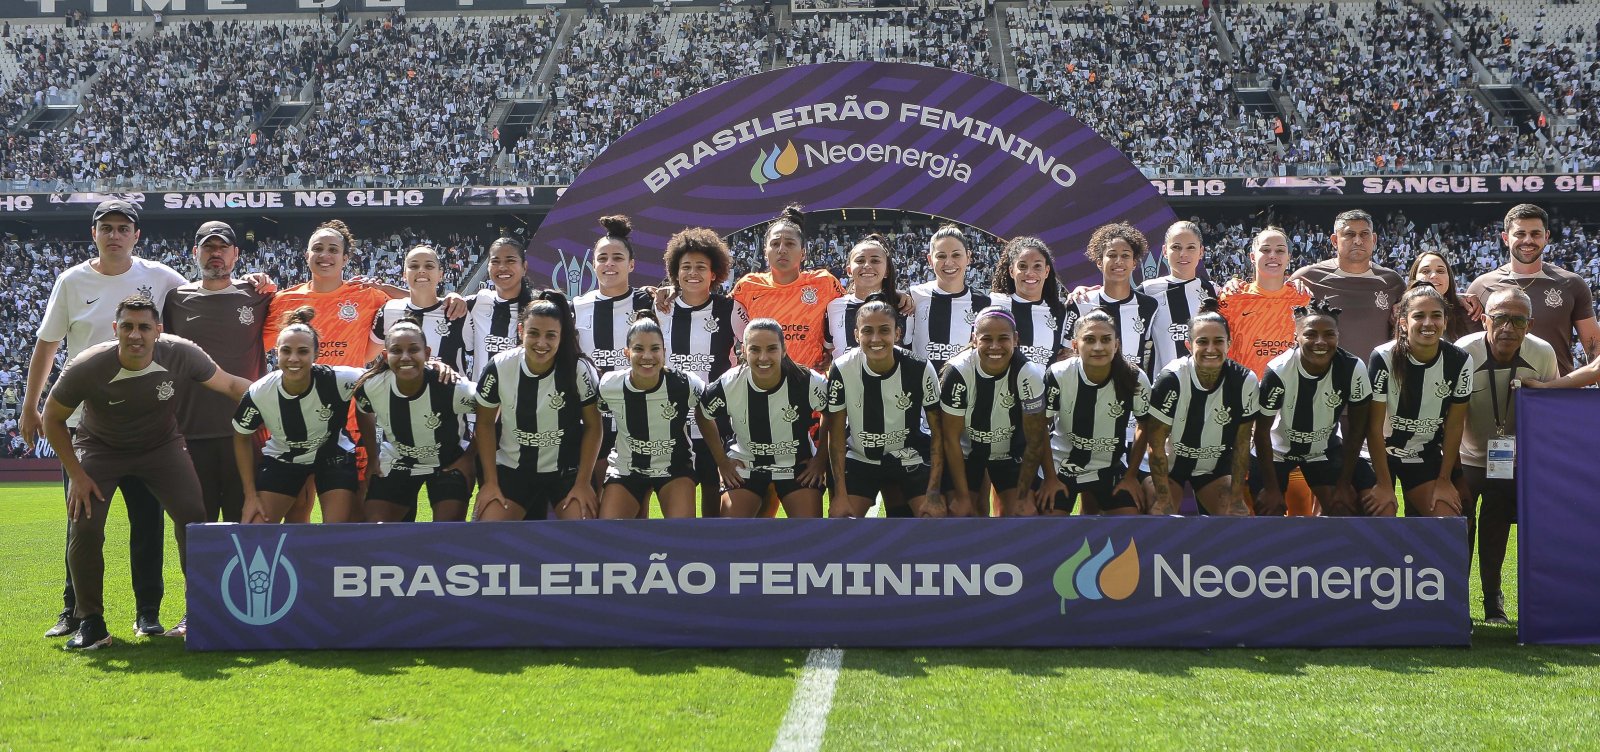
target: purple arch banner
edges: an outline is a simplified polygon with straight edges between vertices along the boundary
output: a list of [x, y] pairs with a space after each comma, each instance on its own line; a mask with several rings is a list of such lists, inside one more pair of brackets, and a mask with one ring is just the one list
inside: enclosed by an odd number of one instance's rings
[[1095, 226], [1125, 219], [1152, 236], [1176, 218], [1162, 196], [1120, 151], [1063, 110], [1004, 84], [958, 72], [913, 64], [854, 62], [792, 67], [733, 80], [691, 96], [644, 121], [606, 149], [562, 195], [534, 238], [528, 256], [536, 282], [548, 273], [555, 287], [574, 294], [594, 287], [587, 256], [600, 233], [597, 217], [618, 212], [632, 217], [638, 260], [635, 281], [661, 278], [661, 253], [670, 235], [688, 226], [705, 226], [725, 235], [771, 218], [788, 202], [802, 203], [810, 211], [859, 208], [911, 210], [949, 218], [1006, 238], [1022, 234], [1041, 236], [1055, 252], [1057, 269], [1068, 284], [1097, 275], [1081, 253]]

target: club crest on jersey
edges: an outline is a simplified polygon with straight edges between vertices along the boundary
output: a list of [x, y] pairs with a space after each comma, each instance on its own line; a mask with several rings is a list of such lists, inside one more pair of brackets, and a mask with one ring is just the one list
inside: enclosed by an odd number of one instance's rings
[[1232, 411], [1226, 406], [1219, 406], [1213, 411], [1212, 416], [1213, 421], [1220, 425], [1227, 425], [1232, 419]]
[[1126, 413], [1126, 410], [1121, 402], [1117, 401], [1108, 402], [1106, 413], [1108, 417], [1114, 419], [1119, 418]]
[[324, 422], [328, 421], [332, 418], [333, 412], [331, 407], [325, 405], [316, 409], [316, 415], [319, 421]]
[[1135, 319], [1133, 326], [1135, 333], [1139, 335], [1143, 335], [1146, 329], [1145, 322], [1141, 319]]
[[563, 393], [558, 391], [552, 391], [548, 400], [548, 404], [551, 409], [561, 409], [565, 407], [566, 403], [565, 397]]
[[1009, 409], [1016, 404], [1016, 397], [1011, 392], [1007, 391], [999, 395], [999, 403], [1004, 408]]
[[1446, 397], [1450, 394], [1450, 385], [1445, 380], [1440, 380], [1435, 383], [1433, 390], [1436, 398], [1442, 399]]
[[[1329, 408], [1334, 408], [1338, 407], [1341, 401], [1340, 395], [1335, 391], [1330, 390], [1324, 394], [1323, 401], [1324, 405]], [[1354, 398], [1359, 399], [1359, 395], [1353, 395]]]
[[450, 326], [449, 322], [442, 319], [436, 322], [435, 329], [436, 334], [440, 336], [444, 336], [449, 334]]
[[158, 385], [156, 393], [159, 401], [166, 401], [172, 398], [175, 393], [174, 383], [171, 381], [164, 381]]
[[429, 413], [424, 417], [423, 422], [426, 428], [430, 430], [435, 430], [439, 428], [442, 423], [442, 417], [437, 413]]
[[1374, 300], [1375, 302], [1375, 307], [1386, 309], [1391, 305], [1389, 296], [1387, 291], [1376, 291]]
[[237, 309], [238, 315], [238, 320], [241, 325], [251, 325], [255, 322], [254, 310], [249, 306], [241, 306]]
[[1547, 307], [1558, 308], [1563, 305], [1563, 297], [1560, 289], [1553, 288], [1546, 291], [1544, 301]]
[[803, 289], [801, 295], [802, 302], [808, 305], [818, 303], [818, 294], [815, 288], [808, 286]]
[[138, 293], [144, 297], [153, 299], [153, 288], [149, 285], [143, 285], [138, 288]]
[[974, 324], [977, 316], [977, 311], [973, 310], [970, 305], [964, 316], [966, 322], [969, 326]]
[[895, 408], [901, 410], [905, 410], [909, 409], [912, 403], [912, 399], [910, 394], [906, 392], [900, 392], [893, 397]]
[[678, 410], [677, 406], [669, 402], [662, 405], [661, 416], [663, 419], [670, 420], [677, 418], [678, 414]]
[[352, 322], [356, 320], [358, 316], [358, 309], [356, 304], [352, 301], [342, 301], [339, 305], [337, 315], [339, 319], [348, 322]]
[[720, 325], [717, 319], [714, 317], [707, 317], [703, 326], [704, 330], [709, 333], [715, 333], [720, 329]]
[[1049, 330], [1054, 331], [1058, 329], [1058, 324], [1054, 316], [1051, 316], [1046, 318], [1046, 325]]
[[799, 414], [798, 410], [795, 406], [789, 405], [781, 410], [779, 416], [781, 420], [787, 423], [793, 423], [797, 421]]
[[640, 311], [636, 309], [630, 309], [625, 316], [626, 323], [630, 326], [637, 321]]

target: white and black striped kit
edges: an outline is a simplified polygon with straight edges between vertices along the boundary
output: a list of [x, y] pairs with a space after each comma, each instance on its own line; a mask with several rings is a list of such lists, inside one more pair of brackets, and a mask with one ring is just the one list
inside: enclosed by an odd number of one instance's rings
[[380, 464], [384, 475], [395, 473], [416, 476], [428, 475], [460, 458], [466, 445], [466, 422], [459, 417], [476, 409], [475, 383], [463, 379], [450, 386], [439, 385], [436, 375], [430, 370], [425, 372], [425, 388], [415, 397], [408, 397], [397, 391], [393, 371], [384, 371], [370, 378], [355, 390], [357, 409], [376, 416], [381, 431]]
[[604, 297], [597, 289], [586, 293], [572, 301], [581, 350], [589, 356], [597, 371], [602, 376], [615, 370], [627, 368], [629, 364], [625, 353], [626, 337], [629, 327], [635, 322], [639, 311], [650, 310], [653, 306], [653, 298], [644, 291], [631, 288], [626, 292], [615, 297]]
[[1135, 290], [1128, 298], [1120, 300], [1108, 299], [1102, 290], [1093, 300], [1069, 305], [1065, 321], [1066, 339], [1071, 337], [1072, 328], [1079, 318], [1095, 310], [1102, 310], [1111, 316], [1117, 331], [1123, 355], [1131, 365], [1152, 377], [1177, 357], [1171, 337], [1166, 335], [1172, 330], [1168, 311], [1156, 299]]
[[1183, 357], [1170, 363], [1153, 382], [1150, 415], [1171, 427], [1171, 450], [1170, 476], [1182, 479], [1228, 471], [1239, 426], [1254, 420], [1258, 410], [1258, 382], [1253, 372], [1231, 360], [1224, 360], [1217, 382], [1208, 390], [1202, 387], [1192, 357]]
[[629, 370], [615, 371], [602, 377], [600, 384], [600, 407], [614, 416], [618, 430], [615, 446], [609, 457], [608, 477], [634, 475], [655, 478], [666, 478], [678, 473], [687, 474], [692, 471], [693, 459], [687, 429], [695, 405], [705, 385], [697, 376], [670, 369], [663, 371], [657, 385], [649, 391], [639, 391], [631, 382]]
[[1378, 346], [1372, 354], [1370, 369], [1374, 402], [1386, 403], [1388, 414], [1384, 429], [1386, 451], [1391, 460], [1406, 463], [1419, 462], [1440, 456], [1445, 420], [1452, 405], [1467, 402], [1473, 390], [1473, 364], [1466, 352], [1452, 343], [1440, 341], [1437, 355], [1431, 362], [1423, 364], [1410, 357], [1405, 358], [1403, 375], [1397, 392], [1394, 383], [1395, 343], [1391, 341]]
[[1298, 347], [1284, 352], [1269, 362], [1260, 387], [1260, 415], [1275, 417], [1271, 431], [1274, 460], [1282, 462], [1319, 461], [1341, 447], [1339, 419], [1346, 406], [1367, 403], [1373, 395], [1365, 363], [1342, 349], [1336, 350], [1328, 371], [1318, 378], [1305, 372]]
[[1188, 328], [1190, 320], [1198, 313], [1205, 302], [1217, 300], [1218, 294], [1215, 285], [1211, 282], [1197, 277], [1186, 280], [1178, 280], [1175, 276], [1167, 275], [1143, 283], [1140, 287], [1140, 292], [1155, 299], [1167, 312], [1168, 323], [1167, 330], [1174, 345], [1174, 357], [1182, 357], [1190, 354], [1188, 347]]
[[331, 440], [340, 450], [351, 452], [355, 446], [345, 428], [348, 422], [349, 406], [356, 382], [364, 371], [356, 368], [313, 364], [311, 368], [311, 387], [299, 396], [290, 396], [282, 389], [283, 371], [274, 371], [253, 383], [237, 407], [233, 419], [234, 429], [241, 434], [251, 434], [265, 425], [270, 435], [262, 450], [264, 456], [293, 464], [310, 465], [315, 462], [318, 451]]
[[466, 340], [470, 349], [472, 373], [474, 378], [480, 377], [495, 356], [519, 346], [518, 326], [522, 308], [515, 299], [502, 300], [494, 289], [484, 289], [468, 299], [468, 314], [471, 338]]
[[828, 405], [831, 412], [845, 412], [848, 426], [847, 457], [867, 463], [895, 467], [914, 467], [929, 463], [931, 439], [923, 426], [924, 411], [936, 405], [939, 398], [937, 379], [931, 363], [900, 348], [893, 348], [895, 366], [886, 374], [875, 373], [866, 365], [866, 354], [858, 347], [847, 352], [833, 363], [828, 378]]
[[[1053, 311], [1046, 301], [1026, 301], [1014, 294], [1008, 297], [997, 295], [993, 300], [994, 305], [1008, 307], [1016, 321], [1017, 347], [1030, 361], [1048, 367], [1067, 338], [1067, 321]], [[1064, 314], [1070, 315], [1070, 309], [1064, 309]]]
[[466, 359], [467, 343], [476, 340], [473, 324], [473, 317], [464, 315], [452, 321], [445, 315], [445, 306], [442, 300], [429, 307], [416, 307], [409, 300], [399, 299], [386, 302], [374, 320], [372, 336], [374, 342], [382, 343], [389, 328], [407, 316], [421, 320], [420, 327], [425, 337], [425, 341], [434, 357], [464, 376], [469, 372]]
[[541, 376], [528, 371], [525, 349], [520, 347], [496, 356], [478, 383], [477, 404], [500, 409], [496, 464], [541, 473], [569, 472], [577, 469], [583, 439], [582, 414], [585, 407], [597, 402], [599, 378], [592, 366], [580, 359], [576, 372], [554, 367]]
[[[864, 300], [853, 294], [847, 294], [828, 303], [825, 319], [827, 330], [826, 338], [831, 344], [833, 359], [841, 358], [845, 352], [859, 345], [856, 334], [857, 327], [856, 320], [859, 309], [866, 304]], [[901, 322], [903, 329], [899, 344], [910, 344], [914, 337], [915, 319], [905, 320], [897, 314], [897, 321]]]
[[712, 295], [706, 302], [694, 307], [688, 306], [680, 299], [675, 302], [670, 313], [661, 322], [666, 351], [675, 369], [694, 375], [707, 382], [719, 377], [737, 362], [737, 346], [742, 342], [748, 318], [743, 306], [724, 295]]
[[944, 293], [935, 280], [914, 286], [910, 290], [915, 308], [911, 339], [913, 352], [924, 354], [938, 369], [970, 343], [977, 313], [990, 305], [991, 297], [967, 287], [958, 293]]
[[964, 417], [964, 428], [960, 440], [964, 457], [976, 462], [1002, 458], [1021, 459], [1026, 439], [1021, 428], [1023, 415], [1040, 413], [1044, 410], [1045, 394], [1044, 385], [1045, 367], [1026, 360], [1013, 372], [1012, 367], [996, 377], [982, 373], [977, 350], [966, 350], [950, 361], [944, 372], [941, 387], [941, 403], [943, 412]]
[[729, 419], [733, 434], [728, 456], [743, 463], [740, 474], [747, 479], [752, 471], [767, 472], [774, 479], [792, 479], [800, 464], [811, 459], [816, 454], [810, 431], [816, 422], [815, 413], [825, 407], [826, 380], [809, 369], [802, 369], [808, 378], [801, 380], [786, 376], [772, 391], [765, 391], [755, 386], [749, 367], [740, 367], [726, 373], [708, 386], [701, 399], [701, 407], [709, 419]]
[[1058, 475], [1090, 481], [1097, 472], [1122, 465], [1128, 448], [1127, 438], [1130, 432], [1130, 418], [1144, 417], [1149, 412], [1150, 381], [1141, 372], [1136, 372], [1138, 385], [1127, 401], [1118, 399], [1113, 379], [1109, 378], [1101, 385], [1092, 384], [1084, 372], [1081, 358], [1073, 357], [1051, 366], [1045, 375], [1046, 415], [1057, 420], [1050, 440]]

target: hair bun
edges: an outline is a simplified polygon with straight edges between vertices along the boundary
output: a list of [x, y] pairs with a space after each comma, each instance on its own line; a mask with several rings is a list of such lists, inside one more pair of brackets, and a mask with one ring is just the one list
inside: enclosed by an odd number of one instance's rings
[[803, 208], [800, 204], [789, 204], [782, 209], [776, 219], [791, 222], [799, 226], [804, 226], [805, 215]]
[[626, 239], [633, 229], [630, 218], [625, 215], [618, 214], [599, 217], [599, 222], [605, 229], [609, 238]]
[[660, 319], [656, 312], [652, 309], [642, 309], [635, 312], [634, 323], [643, 320], [648, 320], [660, 324]]
[[295, 324], [309, 325], [316, 315], [316, 311], [314, 307], [309, 305], [303, 305], [284, 314], [281, 322], [283, 326], [287, 326]]

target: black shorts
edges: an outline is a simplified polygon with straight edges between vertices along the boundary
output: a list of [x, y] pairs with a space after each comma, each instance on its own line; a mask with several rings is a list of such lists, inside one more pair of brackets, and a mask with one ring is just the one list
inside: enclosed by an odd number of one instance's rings
[[426, 475], [414, 475], [395, 473], [370, 479], [367, 496], [368, 500], [382, 501], [402, 506], [415, 508], [418, 504], [418, 495], [425, 485], [432, 504], [442, 501], [469, 501], [472, 497], [472, 486], [460, 470], [442, 469]]
[[849, 495], [867, 498], [871, 506], [885, 487], [899, 488], [904, 502], [927, 495], [928, 488], [929, 469], [926, 465], [896, 466], [870, 463], [847, 457], [846, 462], [847, 491]]
[[618, 432], [614, 418], [608, 415], [602, 418], [602, 439], [598, 451], [598, 459], [603, 460], [608, 458], [615, 447]]
[[311, 464], [298, 464], [265, 457], [258, 468], [256, 484], [259, 491], [298, 497], [308, 477], [314, 477], [316, 491], [320, 494], [341, 490], [355, 492], [359, 486], [356, 458], [353, 453], [334, 448], [321, 450]]
[[[773, 478], [771, 472], [755, 471], [745, 478], [739, 490], [750, 491], [764, 500], [769, 488], [775, 491], [777, 496], [781, 500], [797, 490], [809, 488], [793, 478]], [[724, 488], [724, 493], [729, 489]]]
[[1093, 494], [1101, 511], [1107, 510], [1136, 507], [1136, 502], [1131, 496], [1120, 494], [1113, 495], [1113, 489], [1127, 471], [1122, 466], [1099, 470], [1092, 479], [1084, 480], [1059, 474], [1057, 476], [1065, 487], [1065, 491], [1057, 494], [1051, 503], [1056, 510], [1071, 513], [1080, 494], [1087, 492]]
[[[1391, 474], [1400, 482], [1403, 493], [1409, 493], [1419, 486], [1434, 481], [1438, 479], [1441, 460], [1431, 459], [1418, 462], [1404, 463], [1398, 461], [1391, 457], [1389, 463]], [[1452, 481], [1460, 479], [1462, 473], [1461, 466], [1458, 462], [1453, 469], [1451, 476]]]
[[[1277, 474], [1280, 493], [1287, 491], [1290, 473], [1295, 469], [1300, 469], [1308, 487], [1327, 487], [1336, 485], [1342, 470], [1342, 457], [1335, 454], [1319, 459], [1296, 461], [1275, 461], [1274, 466]], [[1356, 465], [1351, 477], [1353, 487], [1359, 491], [1370, 489], [1376, 486], [1375, 472], [1369, 460], [1357, 456]]]
[[570, 494], [577, 480], [576, 471], [540, 473], [496, 464], [501, 492], [507, 499], [521, 507], [525, 513], [525, 520], [548, 520], [550, 508], [558, 504]]
[[1197, 474], [1187, 476], [1169, 475], [1169, 479], [1177, 483], [1181, 486], [1186, 483], [1193, 489], [1197, 491], [1206, 487], [1217, 480], [1231, 476], [1231, 467], [1229, 471]]
[[[1003, 457], [975, 461], [968, 459], [964, 462], [965, 472], [968, 488], [975, 491], [980, 487], [986, 474], [994, 491], [1003, 493], [1017, 488], [1020, 480], [1020, 461], [1009, 457]], [[953, 478], [947, 469], [940, 486], [944, 492], [948, 493], [954, 489]]]
[[605, 486], [618, 485], [624, 488], [641, 506], [646, 503], [651, 493], [659, 494], [666, 485], [681, 478], [687, 478], [693, 483], [696, 479], [692, 467], [670, 469], [668, 475], [663, 477], [646, 476], [635, 474], [622, 475], [615, 472], [615, 468], [608, 472], [604, 482]]

